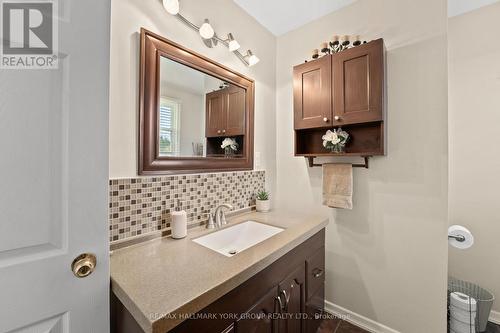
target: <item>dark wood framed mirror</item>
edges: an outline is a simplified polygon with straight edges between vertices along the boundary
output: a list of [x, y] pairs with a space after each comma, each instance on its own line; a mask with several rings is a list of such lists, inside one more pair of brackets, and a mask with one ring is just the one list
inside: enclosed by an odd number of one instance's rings
[[140, 81], [139, 100], [140, 105], [139, 128], [138, 171], [139, 175], [151, 175], [242, 170], [251, 170], [253, 166], [254, 116], [254, 81], [228, 68], [141, 27]]

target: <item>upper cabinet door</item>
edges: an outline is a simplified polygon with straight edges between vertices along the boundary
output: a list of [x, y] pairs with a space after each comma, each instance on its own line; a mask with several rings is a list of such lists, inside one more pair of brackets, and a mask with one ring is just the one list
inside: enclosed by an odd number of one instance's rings
[[224, 121], [224, 94], [220, 91], [217, 91], [206, 94], [206, 137], [216, 137], [224, 135], [222, 132]]
[[332, 113], [332, 102], [331, 98], [332, 80], [332, 71], [331, 56], [325, 56], [317, 60], [308, 62], [294, 67], [293, 79], [294, 91], [294, 99], [295, 129], [323, 127], [331, 125]]
[[225, 115], [226, 119], [224, 128], [223, 129], [224, 134], [229, 136], [244, 135], [245, 129], [245, 90], [239, 87], [231, 87], [227, 89], [225, 96], [226, 106]]
[[332, 89], [334, 98], [334, 126], [339, 126], [345, 124], [360, 123], [383, 120], [383, 102], [384, 62], [384, 48], [382, 38], [369, 43], [349, 49], [333, 55], [334, 88]]

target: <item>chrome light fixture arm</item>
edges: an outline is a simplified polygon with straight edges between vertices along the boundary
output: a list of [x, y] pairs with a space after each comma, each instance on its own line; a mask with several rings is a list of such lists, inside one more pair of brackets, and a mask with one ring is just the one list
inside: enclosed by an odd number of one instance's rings
[[[240, 48], [239, 43], [236, 42], [233, 36], [230, 32], [227, 39], [221, 39], [209, 24], [208, 20], [206, 19], [203, 25], [207, 24], [213, 32], [213, 36], [209, 38], [204, 38], [202, 35], [202, 40], [207, 47], [211, 48], [215, 46], [219, 43], [223, 45], [228, 48], [231, 52], [247, 66], [253, 66], [259, 62], [259, 58], [254, 55], [251, 50], [248, 50], [246, 54], [243, 54], [237, 50]], [[202, 27], [195, 24], [182, 15], [178, 10], [173, 12], [168, 10], [165, 4], [165, 2], [177, 2], [177, 10], [178, 8], [178, 0], [163, 0], [165, 9], [172, 15], [177, 17], [180, 21], [193, 30], [201, 34]], [[230, 42], [234, 43], [233, 49], [231, 51]]]

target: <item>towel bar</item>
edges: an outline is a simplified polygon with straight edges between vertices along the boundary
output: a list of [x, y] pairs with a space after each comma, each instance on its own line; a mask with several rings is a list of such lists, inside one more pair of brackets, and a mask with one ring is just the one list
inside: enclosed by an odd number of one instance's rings
[[[369, 157], [371, 156], [362, 156], [364, 159], [364, 164], [352, 164], [352, 167], [369, 168]], [[321, 167], [323, 164], [314, 163], [314, 160], [315, 156], [306, 156], [306, 159], [308, 159], [309, 167]]]

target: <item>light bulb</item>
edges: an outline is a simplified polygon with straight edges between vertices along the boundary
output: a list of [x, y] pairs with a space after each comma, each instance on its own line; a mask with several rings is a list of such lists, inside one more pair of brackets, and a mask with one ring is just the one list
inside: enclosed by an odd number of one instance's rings
[[177, 0], [163, 0], [163, 6], [168, 13], [172, 15], [177, 15], [179, 12], [179, 1]]
[[252, 66], [258, 63], [260, 60], [257, 56], [253, 54], [251, 50], [248, 50], [247, 53], [248, 62], [249, 66]]
[[240, 48], [240, 44], [236, 41], [231, 33], [230, 34], [229, 32], [227, 42], [228, 40], [228, 45], [229, 51], [233, 52], [239, 49]]
[[229, 42], [229, 49], [232, 53], [233, 52], [239, 49], [240, 48], [240, 44], [235, 40]]
[[253, 55], [251, 57], [250, 55], [249, 61], [249, 65], [252, 66], [258, 63], [260, 60], [257, 56]]
[[205, 19], [204, 23], [201, 26], [199, 30], [200, 36], [205, 39], [209, 39], [213, 38], [215, 34], [214, 30], [210, 24], [209, 23], [208, 19]]

